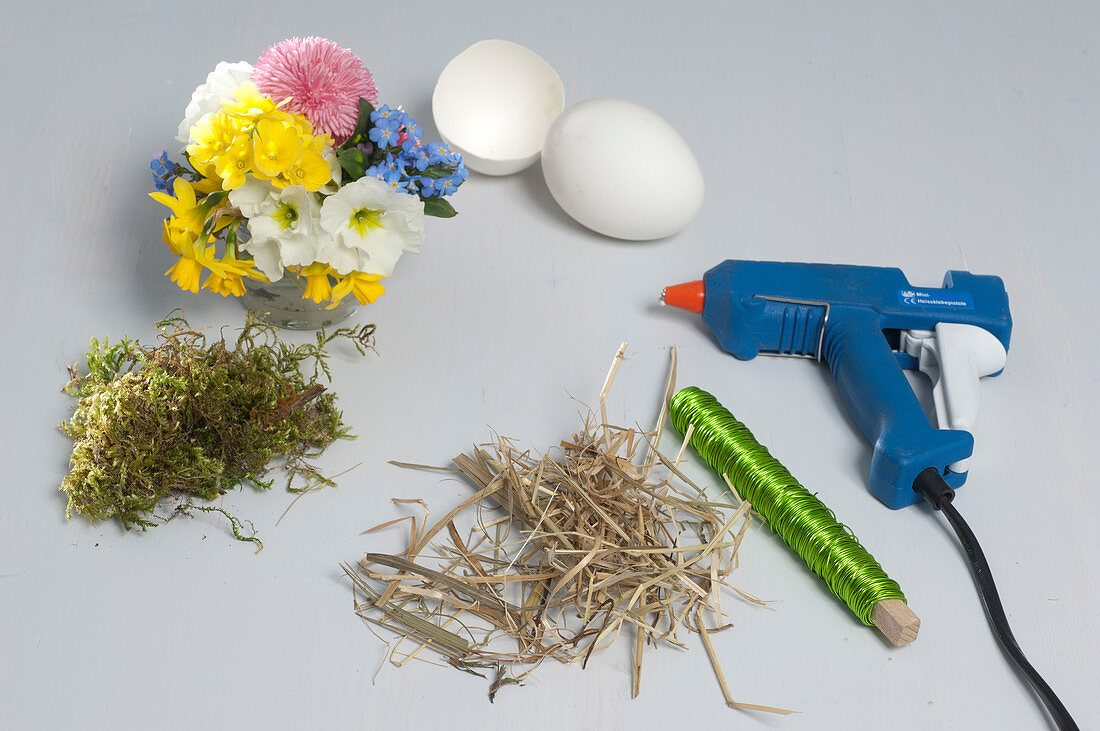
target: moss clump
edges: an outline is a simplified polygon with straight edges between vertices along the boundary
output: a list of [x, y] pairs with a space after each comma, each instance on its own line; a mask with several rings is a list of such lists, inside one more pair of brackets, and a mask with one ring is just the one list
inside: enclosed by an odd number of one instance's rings
[[[336, 338], [351, 340], [362, 354], [370, 347], [374, 325], [318, 333], [315, 343], [293, 347], [278, 340], [275, 329], [251, 314], [231, 350], [223, 336], [211, 344], [180, 315], [159, 321], [157, 343], [153, 348], [125, 339], [114, 345], [93, 339], [87, 357], [87, 375], [79, 375], [75, 364], [70, 370], [72, 379], [63, 390], [80, 399], [73, 417], [60, 426], [74, 441], [70, 472], [60, 487], [69, 496], [67, 516], [80, 513], [94, 522], [117, 517], [125, 527], [148, 527], [194, 509], [224, 513], [220, 508], [193, 504], [194, 499], [210, 500], [245, 482], [261, 489], [271, 488], [274, 480], [265, 477], [278, 457], [287, 475], [287, 489], [294, 492], [319, 484], [334, 484], [305, 460], [320, 453], [336, 439], [350, 436], [332, 395], [316, 382], [322, 374], [330, 380], [325, 348]], [[170, 516], [156, 515], [157, 505], [170, 494], [182, 500]], [[243, 534], [241, 522], [227, 514], [238, 539], [256, 540]], [[308, 479], [308, 487], [294, 488], [295, 476]], [[307, 384], [301, 368], [312, 365], [312, 378]]]

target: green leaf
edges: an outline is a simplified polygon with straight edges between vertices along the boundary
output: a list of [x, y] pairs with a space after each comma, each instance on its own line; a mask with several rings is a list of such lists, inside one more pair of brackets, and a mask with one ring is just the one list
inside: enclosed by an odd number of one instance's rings
[[362, 151], [354, 147], [340, 152], [337, 158], [340, 165], [349, 178], [356, 180], [363, 177], [368, 166], [366, 157]]
[[455, 167], [439, 164], [427, 167], [424, 171], [418, 173], [418, 175], [435, 179], [440, 179], [450, 176], [455, 171]]
[[236, 258], [237, 253], [238, 231], [240, 224], [238, 223], [234, 223], [227, 226], [226, 241], [226, 253], [233, 258]]
[[351, 136], [341, 145], [341, 149], [350, 149], [365, 139], [368, 132], [372, 125], [370, 120], [370, 116], [374, 109], [373, 105], [363, 98], [359, 98], [359, 108], [357, 122], [356, 126]]
[[385, 160], [386, 156], [392, 152], [393, 148], [381, 149], [379, 145], [375, 144], [374, 143], [372, 152], [369, 158], [368, 157], [370, 165], [376, 165], [380, 164]]
[[183, 156], [185, 161], [188, 174], [191, 178], [192, 183], [205, 177], [196, 170], [194, 166], [191, 162], [189, 154], [184, 151]]
[[424, 202], [424, 211], [425, 215], [433, 216], [443, 218], [449, 218], [454, 217], [457, 213], [451, 204], [443, 198], [437, 197], [421, 198]]
[[366, 126], [370, 126], [370, 116], [375, 110], [372, 104], [365, 99], [361, 97], [359, 99], [359, 116], [358, 123]]

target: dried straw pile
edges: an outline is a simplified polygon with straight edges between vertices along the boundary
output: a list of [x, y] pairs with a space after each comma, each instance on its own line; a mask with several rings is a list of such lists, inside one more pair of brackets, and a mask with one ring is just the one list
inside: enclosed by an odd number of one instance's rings
[[[785, 713], [782, 709], [738, 703], [731, 698], [707, 634], [729, 627], [722, 622], [721, 590], [726, 587], [752, 603], [762, 602], [726, 582], [736, 565], [738, 547], [752, 520], [749, 504], [712, 503], [677, 467], [687, 441], [672, 461], [657, 451], [675, 378], [675, 351], [663, 406], [653, 433], [607, 424], [604, 402], [625, 351], [625, 343], [616, 355], [600, 396], [600, 419], [590, 414], [581, 431], [561, 443], [556, 456], [540, 456], [503, 438], [454, 460], [456, 467], [478, 490], [431, 526], [412, 517], [408, 549], [398, 555], [369, 553], [356, 565], [343, 566], [354, 583], [357, 613], [370, 624], [392, 630], [399, 638], [386, 657], [399, 666], [430, 648], [456, 668], [479, 674], [485, 669], [496, 669], [490, 700], [503, 684], [518, 683], [546, 658], [586, 664], [593, 652], [609, 647], [626, 630], [634, 639], [632, 694], [638, 694], [644, 645], [648, 642], [684, 647], [685, 634], [699, 633], [731, 707]], [[456, 518], [473, 516], [473, 526], [463, 535]], [[709, 611], [717, 619], [709, 629], [703, 617]], [[416, 643], [416, 649], [399, 651], [406, 639]], [[377, 530], [407, 519], [403, 518], [370, 529]]]

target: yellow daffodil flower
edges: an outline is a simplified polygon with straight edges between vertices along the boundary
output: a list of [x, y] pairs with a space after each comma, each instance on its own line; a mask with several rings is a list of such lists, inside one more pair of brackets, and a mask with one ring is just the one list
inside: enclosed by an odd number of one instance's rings
[[242, 296], [245, 292], [244, 277], [261, 281], [267, 281], [266, 276], [256, 269], [254, 259], [238, 259], [227, 255], [221, 259], [206, 264], [212, 271], [202, 286], [224, 296]]
[[331, 309], [337, 306], [342, 299], [350, 293], [363, 305], [375, 302], [386, 291], [380, 281], [383, 277], [379, 275], [353, 271], [342, 277], [332, 289], [331, 295], [332, 302], [327, 309]]
[[168, 207], [174, 215], [174, 226], [193, 233], [196, 238], [200, 234], [211, 207], [202, 205], [198, 200], [195, 190], [191, 183], [182, 177], [177, 177], [173, 183], [174, 197], [158, 191], [149, 194], [154, 200]]
[[183, 289], [195, 293], [199, 292], [199, 281], [204, 267], [209, 266], [214, 254], [214, 246], [209, 246], [204, 249], [196, 244], [194, 238], [184, 229], [171, 226], [169, 221], [165, 221], [163, 239], [173, 253], [181, 258], [164, 274]]
[[165, 274], [182, 289], [197, 293], [202, 272], [208, 268], [211, 272], [203, 286], [224, 295], [233, 294], [244, 294], [243, 277], [266, 280], [263, 274], [256, 269], [252, 259], [242, 260], [227, 256], [219, 260], [215, 257], [215, 245], [203, 246], [187, 229], [173, 224], [171, 220], [165, 220], [162, 238], [164, 242], [179, 259]]
[[182, 255], [193, 250], [194, 237], [190, 235], [186, 228], [174, 225], [174, 219], [166, 219], [163, 223], [164, 230], [162, 234], [162, 240], [175, 255]]
[[310, 299], [316, 303], [329, 300], [332, 289], [329, 279], [330, 268], [327, 264], [315, 263], [301, 269], [300, 276], [308, 277], [303, 299]]
[[201, 286], [225, 297], [228, 296], [241, 296], [245, 293], [245, 289], [242, 277], [237, 274], [227, 273], [224, 277], [212, 272]]
[[198, 293], [200, 277], [203, 270], [203, 265], [195, 259], [186, 256], [182, 256], [165, 274], [182, 289], [194, 293]]
[[196, 187], [181, 176], [174, 181], [175, 198], [160, 192], [149, 193], [150, 197], [169, 208], [174, 215], [168, 219], [166, 227], [185, 235], [197, 247], [209, 243], [209, 230], [203, 231], [212, 218], [217, 220], [213, 229], [214, 233], [240, 218], [222, 214], [229, 209], [224, 195], [213, 196], [208, 195], [200, 199], [196, 194]]
[[256, 268], [254, 259], [238, 259], [227, 255], [217, 262], [220, 267], [230, 274], [259, 281], [268, 282], [267, 277], [260, 271]]

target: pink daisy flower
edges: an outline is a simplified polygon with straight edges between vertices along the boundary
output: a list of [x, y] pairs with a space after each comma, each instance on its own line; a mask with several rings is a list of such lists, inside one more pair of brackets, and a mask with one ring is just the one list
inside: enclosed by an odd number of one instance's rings
[[354, 53], [326, 39], [311, 36], [306, 38], [293, 37], [271, 46], [256, 63], [251, 80], [261, 92], [278, 102], [290, 97], [290, 102], [283, 108], [303, 114], [317, 130], [328, 134], [339, 144], [346, 140], [354, 130], [358, 115], [358, 100], [361, 96], [373, 105], [377, 100], [377, 93], [372, 74]]

